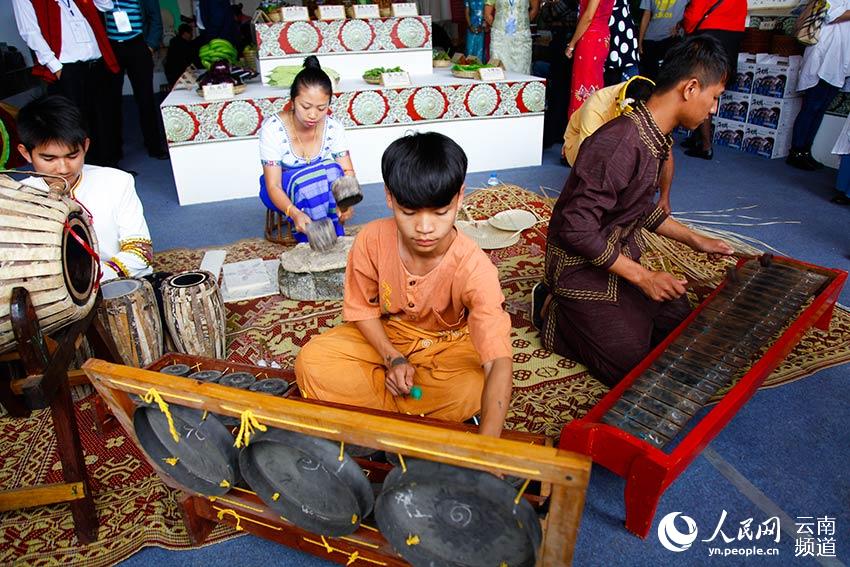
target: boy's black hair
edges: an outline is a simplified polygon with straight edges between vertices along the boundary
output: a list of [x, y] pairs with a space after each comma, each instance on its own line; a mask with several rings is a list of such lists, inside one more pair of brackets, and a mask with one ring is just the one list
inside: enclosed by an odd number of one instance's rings
[[185, 23], [182, 23], [178, 28], [178, 35], [183, 35], [181, 34], [187, 33], [191, 35], [193, 32], [192, 28], [189, 24]]
[[381, 165], [383, 178], [387, 189], [401, 207], [416, 210], [426, 208], [439, 208], [447, 206], [460, 191], [465, 179], [467, 167], [467, 156], [459, 145], [447, 136], [434, 132], [426, 132], [402, 137], [394, 141], [384, 152]]
[[332, 83], [328, 75], [322, 69], [318, 59], [315, 55], [311, 55], [304, 59], [304, 68], [296, 75], [290, 88], [290, 97], [293, 101], [303, 89], [314, 87], [320, 87], [328, 96], [332, 96], [333, 88]]
[[30, 153], [38, 146], [52, 142], [60, 143], [72, 149], [80, 149], [84, 147], [85, 141], [88, 136], [86, 122], [79, 109], [68, 99], [60, 95], [48, 95], [33, 100], [20, 109], [16, 122], [19, 137], [22, 143]]
[[729, 76], [730, 69], [728, 55], [722, 44], [713, 37], [705, 35], [699, 35], [688, 38], [671, 49], [666, 54], [656, 80], [655, 93], [666, 93], [682, 81], [696, 77], [702, 87], [724, 83]]
[[650, 97], [654, 91], [654, 87], [650, 81], [638, 77], [629, 83], [626, 90], [626, 97], [638, 101], [646, 102]]

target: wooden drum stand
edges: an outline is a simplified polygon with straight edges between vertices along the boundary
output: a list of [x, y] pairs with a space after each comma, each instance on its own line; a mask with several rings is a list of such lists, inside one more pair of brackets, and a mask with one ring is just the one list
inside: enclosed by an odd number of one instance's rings
[[[9, 377], [0, 377], [0, 401], [12, 417], [27, 417], [33, 409], [50, 408], [65, 482], [0, 491], [0, 512], [49, 504], [69, 502], [79, 543], [86, 544], [97, 541], [98, 521], [85, 465], [82, 444], [78, 433], [70, 386], [88, 382], [83, 374], [67, 370], [82, 337], [86, 334], [94, 351], [118, 360], [114, 344], [95, 316], [96, 309], [91, 309], [87, 315], [55, 334], [55, 340], [43, 335], [28, 291], [20, 286], [12, 290], [10, 314], [18, 351], [3, 357], [11, 371]], [[16, 366], [24, 369], [25, 376], [19, 376]], [[77, 381], [68, 377], [76, 374]]]

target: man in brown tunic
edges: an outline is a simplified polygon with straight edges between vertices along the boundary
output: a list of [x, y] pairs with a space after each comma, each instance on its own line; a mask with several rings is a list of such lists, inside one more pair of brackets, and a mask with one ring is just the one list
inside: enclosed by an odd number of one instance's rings
[[653, 202], [660, 170], [673, 142], [669, 133], [678, 125], [693, 129], [715, 111], [728, 71], [726, 55], [721, 45], [711, 38], [693, 37], [671, 50], [659, 74], [653, 96], [645, 103], [639, 103], [633, 111], [608, 122], [582, 144], [576, 163], [554, 208], [548, 231], [544, 285], [549, 294], [542, 321], [542, 336], [544, 347], [585, 364], [598, 379], [613, 386], [674, 328], [686, 317], [690, 309], [684, 294], [686, 282], [666, 272], [652, 272], [639, 264], [643, 244], [639, 229], [645, 228], [684, 243], [696, 250], [710, 253], [731, 254], [733, 249], [721, 240], [701, 236], [671, 218]]

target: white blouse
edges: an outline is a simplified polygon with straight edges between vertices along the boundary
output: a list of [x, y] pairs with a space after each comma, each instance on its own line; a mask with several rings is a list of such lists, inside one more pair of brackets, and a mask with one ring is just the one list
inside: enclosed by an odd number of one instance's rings
[[835, 145], [832, 150], [832, 154], [843, 155], [850, 155], [850, 115], [848, 115], [845, 120], [844, 127], [839, 135]]
[[833, 24], [829, 23], [850, 9], [850, 0], [830, 0], [828, 12], [817, 44], [807, 47], [804, 56], [797, 89], [801, 91], [816, 86], [821, 79], [834, 86], [840, 87], [845, 91], [850, 91], [850, 21]]
[[329, 116], [325, 117], [321, 148], [317, 156], [311, 156], [310, 162], [294, 153], [287, 129], [279, 115], [275, 114], [264, 120], [259, 132], [260, 158], [263, 165], [276, 165], [286, 169], [303, 166], [315, 161], [327, 159], [335, 160], [348, 154], [348, 147], [344, 128], [340, 122]]

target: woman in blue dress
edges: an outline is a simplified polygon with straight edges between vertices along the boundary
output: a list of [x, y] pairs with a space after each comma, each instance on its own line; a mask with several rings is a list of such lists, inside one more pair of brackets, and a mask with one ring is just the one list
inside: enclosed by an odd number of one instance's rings
[[293, 235], [298, 242], [307, 242], [306, 228], [311, 222], [327, 218], [333, 221], [337, 235], [344, 235], [342, 223], [352, 215], [353, 208], [339, 211], [332, 190], [333, 183], [344, 176], [354, 176], [343, 125], [328, 115], [332, 93], [332, 83], [314, 55], [305, 59], [305, 68], [296, 75], [290, 90], [291, 110], [285, 110], [264, 120], [259, 132], [260, 156], [263, 168], [263, 175], [260, 180], [260, 198], [268, 208], [282, 213], [296, 231]]
[[476, 56], [481, 62], [485, 62], [484, 55], [484, 43], [486, 27], [484, 19], [484, 0], [465, 0], [467, 26], [466, 41], [466, 56]]

